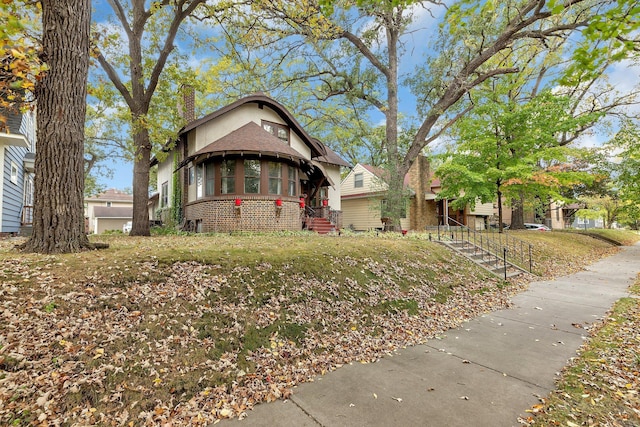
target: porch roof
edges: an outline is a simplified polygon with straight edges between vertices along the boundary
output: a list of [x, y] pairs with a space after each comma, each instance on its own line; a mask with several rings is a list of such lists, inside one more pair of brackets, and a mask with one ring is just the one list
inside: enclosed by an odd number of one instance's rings
[[181, 167], [201, 156], [224, 156], [230, 154], [251, 154], [270, 155], [276, 157], [290, 158], [292, 160], [305, 160], [303, 155], [278, 138], [263, 129], [259, 125], [254, 122], [249, 123], [235, 130], [204, 147], [185, 159], [180, 165]]
[[319, 156], [314, 158], [314, 160], [325, 163], [330, 164], [346, 167], [352, 167], [352, 166], [331, 149], [329, 147], [325, 146], [326, 151], [326, 155]]

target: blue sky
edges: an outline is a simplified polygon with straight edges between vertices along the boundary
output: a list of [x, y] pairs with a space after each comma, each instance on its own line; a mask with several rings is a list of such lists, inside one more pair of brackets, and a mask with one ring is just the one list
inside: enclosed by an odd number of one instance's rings
[[[406, 53], [402, 58], [402, 67], [401, 72], [413, 73], [415, 65], [425, 60], [425, 41], [429, 38], [435, 23], [439, 22], [444, 9], [442, 9], [432, 18], [426, 10], [419, 10], [412, 32], [404, 39], [407, 44]], [[122, 159], [113, 158], [107, 161], [104, 165], [114, 171], [111, 177], [99, 177], [98, 182], [108, 188], [116, 188], [121, 189], [132, 188], [133, 164]], [[621, 91], [629, 91], [638, 83], [640, 75], [640, 67], [630, 63], [623, 63], [611, 68], [609, 75], [612, 83]], [[415, 98], [406, 87], [400, 87], [400, 112], [409, 115], [415, 113]], [[102, 22], [111, 10], [106, 0], [94, 0], [94, 21]], [[583, 137], [582, 146], [600, 145], [605, 138], [601, 133]], [[381, 114], [372, 114], [372, 120], [380, 120], [380, 125], [384, 122]], [[292, 110], [293, 115], [297, 113]], [[200, 58], [195, 57], [196, 61]]]
[[105, 166], [112, 170], [114, 174], [110, 177], [102, 176], [98, 178], [98, 183], [106, 188], [114, 188], [122, 190], [133, 188], [133, 163], [125, 161], [124, 159], [112, 159], [105, 162]]

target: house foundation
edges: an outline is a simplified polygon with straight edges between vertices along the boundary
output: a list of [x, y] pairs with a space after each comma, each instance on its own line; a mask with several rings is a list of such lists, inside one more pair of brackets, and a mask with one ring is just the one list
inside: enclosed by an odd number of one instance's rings
[[298, 198], [287, 200], [283, 197], [280, 202], [271, 198], [263, 198], [256, 196], [239, 198], [214, 198], [195, 201], [185, 205], [184, 216], [194, 231], [201, 232], [265, 231], [296, 231], [302, 229], [302, 217], [304, 210], [300, 208]]

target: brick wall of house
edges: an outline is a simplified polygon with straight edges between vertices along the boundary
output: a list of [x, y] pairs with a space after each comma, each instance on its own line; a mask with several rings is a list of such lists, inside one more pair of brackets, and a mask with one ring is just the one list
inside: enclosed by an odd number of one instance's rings
[[430, 170], [430, 165], [427, 157], [423, 156], [419, 156], [408, 171], [409, 179], [409, 186], [415, 191], [416, 195], [411, 201], [409, 210], [410, 222], [410, 229], [413, 230], [423, 231], [426, 226], [438, 225], [436, 207], [436, 202], [432, 200], [425, 200], [425, 194], [430, 191], [430, 184], [429, 180]]
[[184, 213], [187, 220], [191, 220], [195, 223], [200, 222], [202, 232], [260, 231], [266, 231], [301, 230], [302, 225], [301, 216], [301, 211], [298, 200], [294, 201], [283, 200], [281, 208], [277, 207], [273, 199], [248, 198], [242, 198], [242, 204], [239, 208], [235, 208], [235, 198], [228, 199], [200, 200], [186, 205]]

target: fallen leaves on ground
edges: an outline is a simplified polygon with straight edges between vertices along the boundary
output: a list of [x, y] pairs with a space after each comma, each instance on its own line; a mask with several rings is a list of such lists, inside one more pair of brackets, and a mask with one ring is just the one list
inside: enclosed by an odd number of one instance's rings
[[373, 240], [363, 242], [360, 256], [334, 253], [327, 247], [340, 239], [311, 240], [328, 248], [312, 255], [326, 267], [315, 269], [292, 251], [289, 262], [276, 263], [264, 252], [251, 254], [256, 259], [232, 266], [201, 261], [203, 248], [196, 245], [228, 246], [251, 253], [252, 245], [259, 246], [259, 237], [244, 237], [222, 242], [213, 237], [194, 241], [182, 240], [182, 246], [162, 259], [155, 256], [176, 243], [168, 239], [124, 240], [128, 245], [147, 245], [130, 257], [118, 255], [116, 240], [107, 254], [53, 256], [23, 255], [11, 252], [8, 244], [1, 245], [0, 294], [0, 425], [206, 425], [223, 418], [242, 417], [257, 403], [289, 398], [293, 387], [352, 362], [373, 362], [401, 347], [421, 343], [484, 312], [507, 307], [512, 293], [522, 290], [526, 279], [507, 286], [435, 245], [421, 242], [420, 251], [393, 257], [395, 241], [383, 249], [370, 248]]

